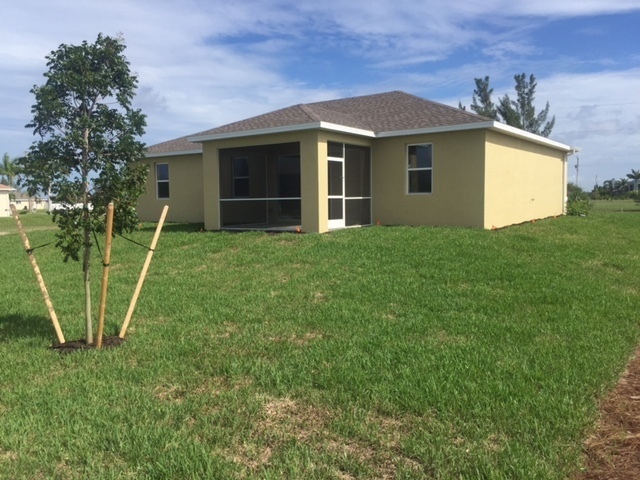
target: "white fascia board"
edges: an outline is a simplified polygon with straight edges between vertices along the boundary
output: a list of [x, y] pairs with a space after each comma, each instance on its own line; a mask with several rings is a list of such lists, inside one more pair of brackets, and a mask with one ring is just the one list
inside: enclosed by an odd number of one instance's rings
[[417, 129], [381, 132], [376, 135], [377, 138], [382, 138], [414, 135], [438, 133], [471, 130], [491, 128], [495, 122], [491, 121], [492, 122], [480, 122], [458, 125], [442, 126]]
[[173, 156], [177, 156], [195, 154], [201, 154], [203, 149], [198, 149], [196, 150], [174, 151], [170, 152], [150, 153], [145, 154], [145, 158], [153, 158]]
[[196, 136], [187, 138], [191, 142], [202, 142], [235, 138], [282, 133], [319, 129], [335, 131], [357, 135], [371, 137], [376, 137], [374, 131], [365, 130], [321, 121], [317, 122], [284, 126], [244, 131], [217, 134]]
[[361, 129], [357, 128], [344, 126], [342, 125], [325, 122], [320, 122], [320, 128], [326, 130], [334, 131], [368, 137], [374, 138], [378, 136], [375, 132], [368, 130]]
[[576, 147], [572, 147], [568, 145], [548, 139], [548, 138], [533, 134], [517, 128], [494, 121], [493, 126], [489, 129], [515, 137], [523, 139], [542, 145], [564, 151], [567, 153], [573, 153], [580, 150]]
[[279, 133], [283, 133], [317, 129], [327, 130], [374, 138], [382, 138], [461, 131], [484, 129], [491, 130], [563, 151], [570, 154], [575, 153], [579, 149], [529, 132], [494, 121], [476, 122], [467, 124], [425, 128], [408, 130], [390, 131], [376, 133], [372, 131], [326, 122], [317, 122], [237, 132], [188, 137], [190, 142], [201, 142]]
[[193, 142], [204, 142], [208, 141], [228, 139], [271, 134], [292, 132], [316, 129], [320, 128], [322, 122], [313, 122], [315, 123], [310, 123], [284, 126], [253, 130], [231, 132], [227, 133], [194, 136], [188, 138], [188, 141]]
[[542, 145], [567, 152], [571, 154], [580, 150], [576, 147], [572, 147], [526, 131], [494, 121], [478, 122], [467, 124], [447, 126], [411, 130], [380, 132], [375, 136], [379, 138], [438, 133], [473, 130], [480, 129], [487, 129], [495, 131]]

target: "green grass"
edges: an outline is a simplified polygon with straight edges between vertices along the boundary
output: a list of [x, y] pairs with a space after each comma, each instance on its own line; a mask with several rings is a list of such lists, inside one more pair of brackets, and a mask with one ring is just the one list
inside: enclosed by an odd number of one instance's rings
[[593, 202], [594, 204], [593, 213], [623, 213], [640, 212], [640, 204], [630, 199], [623, 200], [598, 200]]
[[[39, 212], [34, 214], [20, 214], [19, 216], [25, 228], [25, 230], [29, 232], [37, 230], [55, 229], [57, 227], [52, 222], [52, 217], [49, 213]], [[16, 224], [13, 218], [11, 217], [4, 217], [0, 218], [0, 235], [11, 233], [16, 233], [18, 232]]]
[[[0, 311], [0, 478], [469, 478], [564, 478], [580, 469], [581, 445], [597, 420], [597, 402], [613, 387], [640, 338], [640, 235], [640, 215], [607, 214], [598, 209], [591, 216], [551, 219], [495, 231], [447, 228], [377, 227], [345, 230], [324, 235], [199, 233], [199, 226], [168, 225], [163, 232], [125, 343], [121, 348], [60, 356], [47, 348], [56, 337], [18, 235], [0, 235], [0, 260], [4, 271]], [[49, 246], [35, 252], [67, 339], [83, 337], [82, 275], [78, 263], [61, 263], [61, 254]], [[117, 335], [146, 254], [144, 249], [118, 238], [113, 243], [106, 333]], [[52, 240], [55, 231], [34, 231], [29, 235], [33, 246]], [[138, 243], [149, 244], [154, 232], [150, 224], [132, 236]], [[93, 272], [96, 308], [102, 269], [96, 259]], [[25, 215], [25, 225], [37, 216]]]

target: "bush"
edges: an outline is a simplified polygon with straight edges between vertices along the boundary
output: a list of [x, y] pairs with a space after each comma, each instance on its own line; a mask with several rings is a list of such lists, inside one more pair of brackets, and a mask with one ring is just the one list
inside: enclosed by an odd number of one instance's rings
[[566, 214], [576, 216], [586, 216], [592, 208], [593, 206], [588, 194], [585, 192], [578, 186], [570, 182], [567, 187], [567, 197]]
[[566, 211], [567, 215], [580, 216], [586, 216], [592, 208], [593, 206], [589, 199], [582, 200], [578, 199], [573, 200], [569, 199], [567, 203]]

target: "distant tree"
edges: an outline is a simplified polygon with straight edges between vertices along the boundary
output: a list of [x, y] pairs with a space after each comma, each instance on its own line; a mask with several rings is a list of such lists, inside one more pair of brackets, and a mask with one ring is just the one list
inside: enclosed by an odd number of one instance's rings
[[[476, 86], [474, 91], [471, 109], [478, 114], [501, 121], [506, 124], [546, 138], [550, 135], [555, 123], [555, 116], [547, 121], [550, 106], [548, 101], [544, 109], [537, 113], [534, 105], [537, 83], [533, 74], [527, 80], [526, 73], [513, 76], [515, 80], [516, 99], [512, 100], [508, 95], [503, 96], [496, 106], [491, 99], [493, 89], [489, 87], [489, 76], [474, 79]], [[466, 109], [459, 101], [459, 108]]]
[[614, 197], [618, 189], [618, 180], [614, 178], [607, 180], [603, 182], [603, 186], [602, 187], [604, 191], [608, 196], [613, 197]]
[[11, 187], [16, 187], [18, 178], [20, 173], [20, 166], [14, 161], [10, 157], [8, 153], [3, 154], [2, 164], [0, 166], [0, 183], [4, 184]]
[[[2, 161], [0, 165], [0, 183], [19, 190], [19, 181], [21, 169], [19, 165], [15, 161], [11, 159], [8, 153], [4, 153]], [[16, 199], [15, 193], [10, 193], [9, 197], [11, 201]]]
[[526, 74], [522, 73], [514, 76], [515, 81], [516, 99], [512, 100], [507, 94], [500, 99], [497, 109], [500, 116], [503, 120], [507, 124], [521, 129], [531, 133], [545, 137], [549, 136], [555, 124], [555, 115], [547, 122], [550, 107], [548, 102], [543, 110], [537, 113], [534, 105], [537, 82], [533, 74], [527, 79]]
[[640, 178], [640, 170], [636, 170], [632, 169], [631, 173], [627, 174], [627, 178], [633, 181], [634, 186], [633, 188], [635, 192], [638, 192], [639, 188]]
[[144, 144], [136, 139], [144, 134], [145, 117], [140, 110], [131, 107], [138, 81], [123, 53], [125, 46], [123, 39], [99, 35], [94, 44], [85, 41], [80, 45], [61, 45], [47, 56], [46, 83], [31, 90], [37, 101], [32, 107], [33, 120], [27, 125], [40, 139], [31, 146], [27, 155], [20, 160], [29, 194], [47, 190], [60, 203], [72, 205], [80, 203], [82, 208], [69, 208], [55, 211], [53, 218], [59, 227], [56, 244], [63, 252], [65, 262], [70, 258], [78, 261], [82, 252], [85, 302], [86, 342], [93, 343], [90, 277], [91, 231], [104, 231], [104, 216], [108, 202], [113, 201], [115, 206], [114, 232], [132, 231], [138, 223], [135, 208], [137, 198], [144, 192], [147, 168], [136, 161], [143, 157]]
[[624, 177], [621, 177], [617, 182], [617, 189], [619, 196], [623, 196], [629, 193], [630, 189], [630, 183], [628, 178]]
[[485, 76], [484, 79], [478, 78], [474, 79], [476, 86], [474, 91], [470, 108], [476, 113], [483, 116], [496, 120], [498, 119], [498, 113], [496, 105], [492, 101], [492, 97], [493, 89], [489, 87], [489, 76]]

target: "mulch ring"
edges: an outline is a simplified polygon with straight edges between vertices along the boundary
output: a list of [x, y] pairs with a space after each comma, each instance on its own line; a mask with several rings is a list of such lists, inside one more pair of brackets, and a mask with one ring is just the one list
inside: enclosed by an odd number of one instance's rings
[[[50, 347], [53, 350], [57, 351], [61, 354], [67, 354], [78, 351], [95, 349], [96, 347], [95, 343], [87, 344], [85, 340], [81, 339], [82, 340], [67, 341], [63, 344], [55, 343]], [[106, 349], [109, 348], [113, 348], [121, 346], [126, 341], [118, 336], [103, 336], [102, 344], [102, 348]]]
[[584, 446], [585, 458], [585, 471], [575, 476], [575, 480], [593, 480], [600, 479], [615, 480], [640, 479], [640, 348], [638, 348], [628, 365], [626, 370], [615, 389], [603, 400], [600, 406], [600, 412], [601, 416], [595, 432], [587, 439]]

